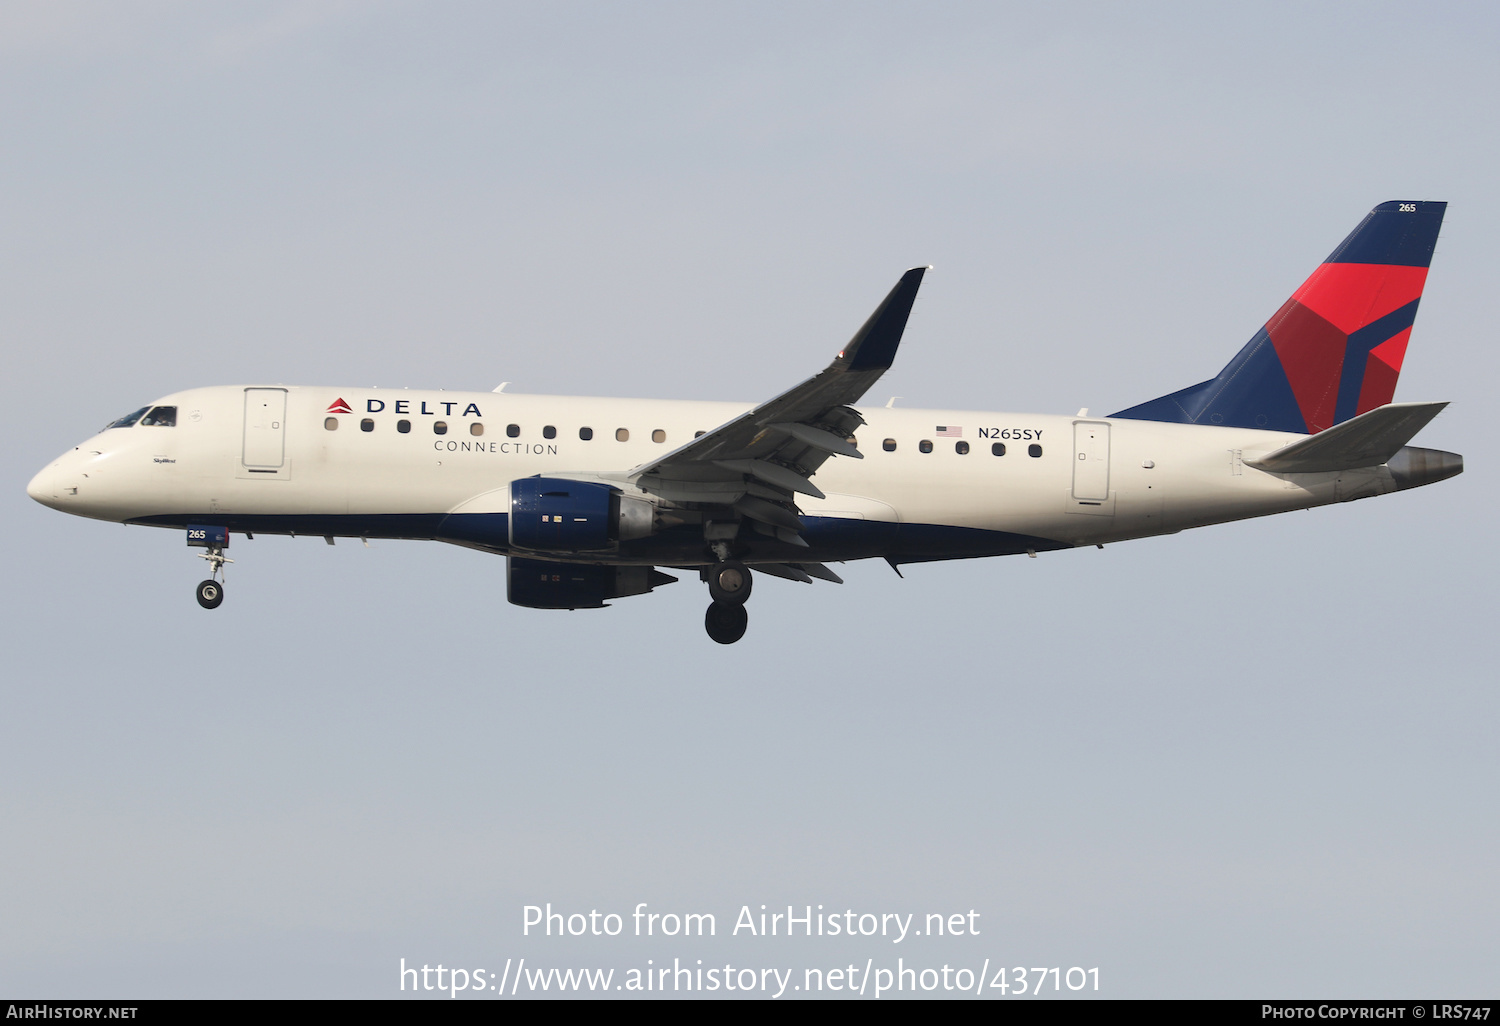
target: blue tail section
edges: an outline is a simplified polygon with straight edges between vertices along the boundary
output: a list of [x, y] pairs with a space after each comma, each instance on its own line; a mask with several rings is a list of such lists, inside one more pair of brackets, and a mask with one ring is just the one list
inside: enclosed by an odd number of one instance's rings
[[1313, 434], [1391, 401], [1447, 204], [1441, 202], [1393, 201], [1377, 206], [1215, 378], [1113, 414], [1119, 418], [1246, 427]]

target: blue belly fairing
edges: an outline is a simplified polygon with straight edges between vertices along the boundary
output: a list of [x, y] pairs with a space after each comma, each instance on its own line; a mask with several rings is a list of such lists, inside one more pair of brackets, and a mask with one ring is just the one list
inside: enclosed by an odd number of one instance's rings
[[[903, 563], [1017, 554], [1029, 551], [1048, 551], [1072, 547], [1069, 543], [1034, 536], [954, 526], [835, 518], [803, 517], [806, 548], [747, 531], [740, 538], [748, 550], [739, 557], [749, 562], [828, 562], [880, 557]], [[435, 540], [506, 554], [510, 550], [507, 513], [441, 514], [332, 514], [298, 515], [245, 514], [215, 515], [198, 512], [136, 518], [129, 523], [183, 529], [189, 522], [222, 525], [232, 532], [386, 539]], [[681, 525], [646, 538], [622, 543], [615, 553], [547, 555], [566, 561], [676, 566], [712, 563], [713, 558], [697, 525]]]

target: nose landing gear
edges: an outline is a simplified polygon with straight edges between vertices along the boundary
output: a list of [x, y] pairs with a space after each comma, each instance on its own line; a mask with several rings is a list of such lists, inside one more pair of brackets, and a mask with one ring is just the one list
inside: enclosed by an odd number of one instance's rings
[[723, 645], [733, 644], [742, 638], [748, 626], [748, 614], [744, 606], [752, 591], [753, 579], [750, 569], [738, 561], [724, 560], [705, 571], [703, 575], [708, 584], [713, 603], [708, 607], [705, 617], [705, 629], [712, 640]]
[[216, 609], [224, 600], [223, 569], [225, 564], [235, 562], [224, 555], [224, 548], [228, 543], [228, 532], [224, 531], [204, 537], [195, 537], [195, 532], [203, 529], [189, 528], [189, 545], [206, 549], [197, 555], [210, 563], [210, 578], [199, 583], [196, 590], [197, 602], [205, 609]]

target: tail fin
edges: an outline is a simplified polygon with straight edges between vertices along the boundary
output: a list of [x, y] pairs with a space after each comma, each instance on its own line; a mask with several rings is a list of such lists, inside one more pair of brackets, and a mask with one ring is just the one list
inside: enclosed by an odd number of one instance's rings
[[1447, 203], [1390, 201], [1376, 207], [1215, 378], [1112, 415], [1121, 418], [1245, 427], [1314, 434], [1385, 404], [1392, 399]]

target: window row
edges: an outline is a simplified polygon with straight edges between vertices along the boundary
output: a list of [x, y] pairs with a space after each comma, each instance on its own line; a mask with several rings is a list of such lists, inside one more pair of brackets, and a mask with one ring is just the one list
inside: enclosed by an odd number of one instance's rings
[[[444, 435], [448, 433], [449, 425], [445, 420], [432, 421], [433, 434]], [[474, 436], [482, 436], [485, 431], [484, 423], [477, 421], [469, 422], [469, 433]], [[324, 422], [325, 429], [329, 431], [339, 430], [340, 418], [330, 415]], [[400, 433], [410, 433], [413, 423], [406, 419], [396, 420], [396, 430]], [[579, 440], [588, 441], [594, 439], [594, 430], [590, 427], [580, 427], [578, 431]], [[376, 422], [373, 418], [365, 417], [360, 422], [360, 431], [374, 432]], [[542, 428], [542, 438], [549, 440], [555, 439], [558, 433], [556, 426], [548, 425]], [[656, 429], [651, 432], [651, 440], [656, 443], [664, 443], [668, 437], [664, 429]], [[521, 427], [516, 424], [508, 424], [505, 431], [508, 438], [518, 438], [521, 434]], [[629, 429], [621, 427], [615, 431], [616, 441], [627, 442], [631, 438]], [[705, 432], [697, 431], [693, 437], [700, 437]]]
[[[996, 442], [991, 445], [991, 452], [993, 456], [1002, 457], [1007, 454], [1006, 444], [1002, 442]], [[968, 441], [957, 441], [954, 446], [955, 453], [966, 456], [971, 450]], [[1039, 444], [1032, 444], [1027, 447], [1027, 455], [1033, 458], [1040, 458], [1043, 454], [1043, 447]], [[930, 453], [934, 451], [934, 443], [930, 440], [923, 439], [918, 444], [919, 451], [923, 453]], [[882, 444], [883, 451], [894, 452], [897, 448], [897, 441], [893, 438], [885, 438]]]
[[[432, 421], [433, 434], [446, 435], [450, 427], [446, 421]], [[954, 453], [966, 456], [971, 450], [969, 442], [960, 440], [954, 444]], [[1004, 442], [994, 442], [991, 446], [992, 456], [1003, 457], [1008, 453]], [[474, 436], [483, 436], [485, 429], [483, 422], [469, 422], [469, 433]], [[595, 437], [592, 427], [580, 427], [578, 433], [579, 440], [590, 441]], [[1041, 444], [1030, 444], [1027, 448], [1028, 457], [1039, 458], [1044, 454]], [[557, 427], [547, 424], [542, 430], [542, 438], [550, 440], [557, 438]], [[396, 430], [400, 433], [410, 433], [412, 425], [409, 419], [396, 420]], [[360, 430], [371, 433], [375, 428], [375, 419], [366, 417], [360, 421]], [[516, 424], [507, 424], [505, 434], [510, 438], [519, 438], [522, 428]], [[924, 439], [918, 442], [919, 452], [930, 453], [934, 451], [933, 440]], [[340, 421], [338, 417], [330, 416], [325, 419], [325, 430], [337, 431]], [[651, 432], [651, 440], [655, 443], [665, 443], [666, 430], [656, 429]], [[615, 430], [616, 441], [627, 442], [630, 438], [630, 430], [622, 427]], [[882, 444], [883, 451], [892, 452], [897, 450], [897, 439], [885, 438]], [[175, 417], [175, 408], [157, 408], [171, 413]], [[133, 422], [144, 410], [128, 418]], [[694, 437], [701, 437], [705, 432], [696, 430]], [[151, 419], [145, 418], [141, 423], [149, 423]]]

